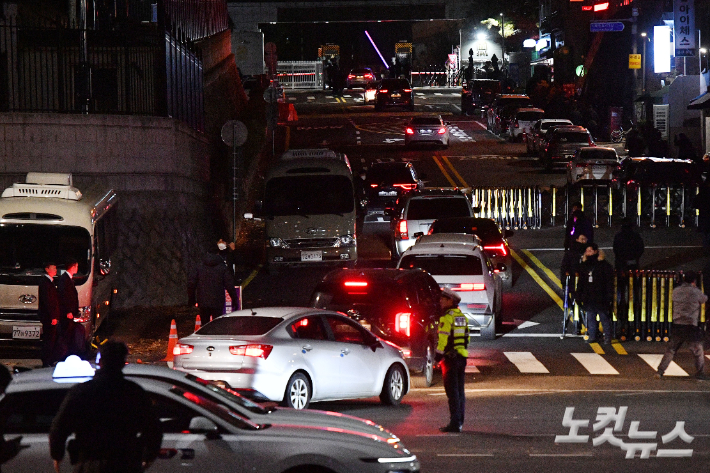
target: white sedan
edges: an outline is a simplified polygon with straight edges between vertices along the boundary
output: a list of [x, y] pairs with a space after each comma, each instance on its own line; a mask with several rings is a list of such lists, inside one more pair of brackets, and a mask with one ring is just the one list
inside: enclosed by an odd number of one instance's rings
[[359, 324], [340, 313], [310, 308], [293, 308], [273, 307], [243, 310], [222, 316], [205, 325], [195, 333], [179, 340], [174, 350], [174, 368], [243, 392], [256, 399], [280, 402], [285, 406], [301, 409], [307, 408], [310, 402], [378, 396], [384, 404], [398, 405], [409, 389], [409, 372], [399, 347], [374, 335]]
[[469, 329], [480, 333], [482, 339], [495, 339], [496, 331], [502, 324], [502, 284], [498, 273], [507, 269], [504, 264], [494, 266], [484, 251], [478, 238], [474, 235], [440, 233], [422, 236], [417, 243], [402, 254], [397, 267], [407, 269], [420, 268], [430, 273], [441, 288], [447, 287], [455, 291], [461, 296], [460, 309], [468, 319]]

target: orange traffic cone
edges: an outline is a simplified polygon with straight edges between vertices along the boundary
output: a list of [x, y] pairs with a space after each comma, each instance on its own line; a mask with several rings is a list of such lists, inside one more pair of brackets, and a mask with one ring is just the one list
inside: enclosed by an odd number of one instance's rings
[[195, 326], [194, 331], [197, 332], [201, 327], [201, 318], [199, 314], [196, 317]]
[[177, 343], [178, 338], [176, 324], [174, 318], [171, 322], [167, 352], [166, 357], [162, 361], [166, 361], [172, 369], [173, 358], [174, 359], [173, 355], [173, 351]]

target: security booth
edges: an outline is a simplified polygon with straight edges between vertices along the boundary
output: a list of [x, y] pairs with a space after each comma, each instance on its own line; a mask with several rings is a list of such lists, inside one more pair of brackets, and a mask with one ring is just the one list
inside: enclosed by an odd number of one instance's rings
[[400, 78], [404, 78], [411, 82], [412, 82], [412, 43], [404, 40], [401, 40], [395, 44], [395, 53], [394, 72], [396, 77]]

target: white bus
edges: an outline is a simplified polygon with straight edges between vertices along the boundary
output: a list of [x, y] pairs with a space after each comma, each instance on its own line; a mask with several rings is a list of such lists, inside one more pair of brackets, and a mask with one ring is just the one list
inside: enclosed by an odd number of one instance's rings
[[88, 342], [107, 316], [115, 289], [112, 284], [110, 256], [116, 245], [116, 224], [112, 209], [118, 200], [114, 190], [87, 190], [86, 195], [74, 187], [71, 174], [44, 173], [29, 172], [24, 183], [16, 183], [5, 189], [0, 197], [0, 340], [31, 344], [39, 342], [42, 335], [38, 312], [38, 283], [44, 272], [44, 263], [51, 262], [57, 265], [59, 275], [64, 271], [66, 259], [73, 258], [79, 262], [79, 269], [74, 278], [79, 297], [80, 313], [73, 322], [83, 324]]

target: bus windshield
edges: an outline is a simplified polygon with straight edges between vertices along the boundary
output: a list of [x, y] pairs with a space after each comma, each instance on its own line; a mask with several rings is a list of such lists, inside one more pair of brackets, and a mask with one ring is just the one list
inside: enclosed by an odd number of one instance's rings
[[91, 248], [91, 239], [89, 231], [83, 228], [74, 226], [23, 224], [0, 224], [0, 275], [19, 275], [30, 276], [43, 274], [43, 265], [48, 262], [54, 263], [60, 269], [64, 269], [65, 263], [68, 258], [76, 259], [79, 263], [79, 268], [75, 278], [76, 284], [81, 284], [86, 281], [90, 270]]
[[354, 196], [352, 182], [348, 177], [341, 175], [309, 175], [307, 176], [274, 177], [267, 182], [265, 190], [264, 213], [270, 216], [301, 215], [346, 214], [354, 211]]

